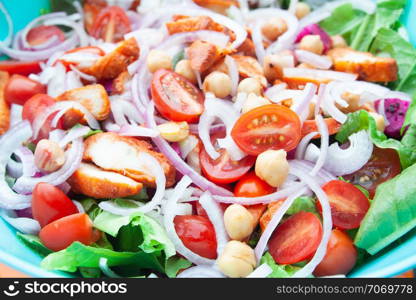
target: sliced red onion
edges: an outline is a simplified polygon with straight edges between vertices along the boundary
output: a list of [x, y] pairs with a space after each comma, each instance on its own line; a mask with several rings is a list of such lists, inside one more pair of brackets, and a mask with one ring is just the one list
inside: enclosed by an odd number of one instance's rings
[[235, 110], [239, 113], [241, 113], [243, 106], [247, 99], [248, 95], [249, 94], [245, 93], [239, 92], [235, 98], [235, 101], [233, 105], [234, 110]]
[[235, 60], [231, 56], [227, 55], [225, 58], [225, 64], [227, 65], [228, 71], [229, 74], [231, 79], [232, 85], [232, 93], [231, 91], [232, 96], [234, 96], [238, 93], [237, 92], [239, 81], [239, 74], [238, 67]]
[[186, 159], [191, 152], [197, 147], [199, 142], [198, 138], [194, 135], [189, 135], [187, 138], [179, 142], [180, 151], [182, 159]]
[[155, 137], [159, 135], [159, 132], [142, 126], [134, 125], [122, 125], [119, 131], [118, 130], [119, 135], [123, 136], [138, 137]]
[[[265, 96], [270, 100], [274, 99], [275, 97], [287, 88], [287, 84], [283, 83], [282, 84], [274, 85], [270, 87], [265, 90], [264, 95]], [[272, 101], [275, 102], [277, 101]]]
[[59, 185], [66, 181], [78, 168], [81, 162], [83, 154], [84, 147], [82, 138], [78, 138], [72, 142], [71, 147], [65, 153], [66, 160], [64, 165], [57, 171], [44, 176], [38, 177], [20, 177], [16, 182], [13, 188], [16, 191], [23, 194], [31, 193], [37, 184], [41, 182], [45, 182], [55, 186]]
[[266, 20], [262, 19], [260, 19], [255, 22], [251, 28], [251, 32], [252, 40], [254, 44], [256, 56], [261, 66], [263, 66], [264, 60], [266, 53], [263, 42], [262, 27]]
[[0, 216], [8, 223], [13, 227], [19, 231], [25, 234], [35, 235], [39, 235], [38, 234], [41, 228], [39, 222], [31, 218], [22, 217], [18, 217], [14, 211], [2, 209], [0, 207]]
[[157, 46], [162, 42], [165, 37], [165, 35], [161, 30], [150, 28], [145, 28], [143, 29], [139, 29], [128, 33], [123, 37], [127, 40], [133, 37], [137, 39], [138, 44], [141, 40], [145, 40], [147, 45], [150, 47], [148, 48], [153, 48]]
[[[267, 244], [272, 234], [286, 212], [297, 198], [301, 196], [308, 190], [304, 187], [289, 196], [283, 203], [275, 213], [263, 232], [254, 250], [256, 258], [258, 264], [267, 247]], [[279, 200], [281, 198], [278, 198], [273, 201]]]
[[23, 164], [12, 159], [10, 159], [7, 164], [7, 175], [8, 175], [14, 178], [18, 178], [22, 176], [23, 174]]
[[216, 117], [212, 115], [205, 110], [205, 111], [200, 117], [200, 119], [198, 125], [198, 130], [199, 136], [207, 153], [211, 158], [215, 160], [215, 159], [219, 158], [220, 155], [218, 151], [217, 151], [212, 143], [210, 133], [210, 129], [212, 125], [215, 121]]
[[249, 274], [246, 278], [267, 278], [273, 271], [271, 267], [266, 263], [263, 263], [263, 264], [257, 267], [253, 272]]
[[16, 125], [18, 123], [22, 121], [22, 118], [23, 106], [15, 104], [12, 104], [10, 110], [10, 127], [12, 127]]
[[65, 87], [66, 91], [83, 87], [83, 83], [81, 82], [80, 77], [77, 73], [73, 71], [68, 71], [70, 72], [66, 73], [65, 80]]
[[322, 168], [325, 164], [327, 160], [328, 151], [329, 145], [329, 136], [328, 127], [325, 122], [322, 116], [320, 115], [316, 115], [315, 119], [318, 129], [319, 132], [321, 136], [321, 142], [320, 153], [313, 169], [310, 174], [313, 176], [317, 175], [317, 174]]
[[[339, 147], [338, 143], [335, 143], [330, 146], [328, 150], [327, 158], [324, 165], [325, 169], [336, 175], [345, 175], [350, 174], [362, 168], [367, 163], [371, 156], [373, 149], [373, 145], [366, 131], [361, 131], [351, 135], [349, 138], [350, 144], [348, 148], [344, 149]], [[311, 143], [306, 152], [305, 159], [316, 162], [317, 156], [320, 152]]]
[[101, 257], [99, 260], [99, 268], [103, 273], [105, 275], [110, 278], [121, 278], [121, 276], [120, 276], [113, 271], [112, 271], [108, 265], [108, 259], [104, 257]]
[[59, 63], [54, 66], [46, 68], [42, 73], [40, 77], [43, 82], [47, 83], [47, 94], [52, 97], [56, 97], [63, 93], [67, 90], [66, 69], [63, 64]]
[[136, 73], [139, 68], [143, 65], [144, 65], [146, 60], [149, 53], [150, 48], [147, 42], [143, 37], [139, 36], [135, 36], [136, 41], [140, 48], [140, 54], [139, 59], [138, 59], [134, 62], [128, 66], [128, 70], [129, 74], [132, 74]]
[[140, 124], [145, 123], [141, 113], [134, 104], [121, 98], [120, 96], [111, 96], [110, 98], [111, 108], [112, 114], [115, 121], [118, 126], [122, 126], [132, 124]]
[[319, 80], [327, 80], [331, 81], [335, 80], [344, 81], [352, 81], [356, 79], [358, 75], [349, 73], [333, 71], [323, 70], [312, 69], [298, 68], [283, 68], [284, 77], [292, 78], [311, 78]]
[[3, 4], [3, 3], [0, 2], [0, 11], [4, 14], [8, 27], [8, 34], [7, 36], [0, 44], [2, 44], [6, 47], [10, 45], [12, 41], [13, 38], [14, 26], [12, 19], [9, 13]]
[[69, 18], [57, 18], [45, 20], [44, 25], [60, 25], [72, 28], [79, 39], [79, 45], [82, 47], [86, 46], [89, 44], [89, 40], [87, 35], [82, 24], [77, 23], [73, 20], [71, 20], [71, 16], [67, 17]]
[[18, 158], [22, 164], [22, 175], [25, 176], [29, 176], [29, 177], [33, 176], [39, 171], [35, 165], [34, 156], [34, 154], [26, 147], [19, 147], [14, 153]]
[[335, 98], [332, 97], [331, 92], [331, 82], [326, 89], [323, 98], [321, 102], [321, 106], [324, 111], [333, 118], [337, 121], [342, 124], [347, 120], [347, 115], [342, 112], [338, 109], [335, 103]]
[[[310, 174], [315, 166], [315, 164], [310, 161], [304, 160], [291, 160], [289, 163], [291, 167], [294, 167], [301, 170], [306, 173]], [[321, 168], [315, 177], [317, 181], [321, 186], [330, 181], [335, 180], [338, 178], [333, 174], [327, 170], [323, 168]]]
[[131, 89], [132, 99], [134, 104], [139, 111], [141, 116], [144, 117], [145, 113], [145, 109], [150, 101], [148, 93], [148, 86], [150, 86], [151, 77], [149, 76], [147, 68], [143, 66], [139, 70], [138, 74], [134, 75], [131, 82]]
[[325, 56], [318, 55], [314, 53], [308, 51], [302, 50], [295, 50], [295, 53], [297, 58], [300, 62], [309, 64], [319, 69], [330, 69], [332, 65], [332, 60]]
[[0, 139], [0, 207], [7, 209], [22, 209], [30, 207], [31, 197], [17, 194], [10, 188], [5, 180], [6, 166], [9, 161], [12, 154], [25, 142], [32, 137], [32, 130], [29, 121], [22, 121], [13, 127], [3, 135]]
[[57, 127], [57, 124], [60, 119], [67, 111], [71, 109], [75, 109], [83, 113], [86, 120], [89, 126], [94, 129], [100, 129], [100, 125], [97, 121], [92, 115], [84, 106], [77, 102], [71, 101], [61, 101], [48, 108], [38, 115], [34, 121], [33, 125], [34, 137], [35, 140], [38, 136], [39, 132], [41, 128], [49, 117], [55, 113], [58, 112], [52, 121], [51, 124], [52, 127]]
[[315, 193], [322, 208], [323, 226], [323, 235], [320, 243], [312, 259], [300, 270], [295, 273], [292, 277], [306, 277], [310, 276], [316, 267], [322, 260], [325, 256], [329, 239], [332, 231], [332, 221], [331, 210], [328, 199], [325, 193], [321, 188], [319, 184], [313, 177], [308, 174], [306, 174], [301, 170], [291, 167], [290, 172], [293, 175], [299, 178], [303, 182]]
[[93, 83], [97, 81], [97, 80], [94, 76], [86, 74], [87, 73], [82, 72], [77, 68], [73, 65], [71, 63], [70, 68], [73, 72], [74, 72], [81, 78], [88, 81], [93, 82]]
[[[179, 172], [192, 178], [193, 183], [197, 186], [203, 190], [210, 191], [214, 195], [219, 195], [228, 196], [232, 193], [227, 190], [223, 188], [218, 186], [199, 174], [190, 166], [184, 161], [181, 158], [169, 144], [169, 143], [160, 137], [156, 137], [152, 139], [154, 143], [158, 148], [172, 163]], [[150, 103], [147, 110], [146, 117], [146, 125], [150, 128], [156, 130], [157, 126], [154, 117], [154, 104]]]
[[208, 192], [206, 192], [200, 197], [199, 202], [206, 212], [209, 219], [213, 225], [215, 231], [217, 243], [217, 252], [218, 258], [223, 252], [223, 250], [229, 239], [227, 232], [225, 228], [222, 208], [218, 203], [213, 200], [211, 194]]
[[151, 155], [145, 152], [139, 152], [139, 158], [144, 166], [155, 179], [156, 185], [156, 191], [151, 201], [148, 202], [144, 205], [137, 208], [123, 208], [116, 205], [110, 201], [104, 201], [99, 204], [100, 208], [106, 211], [108, 211], [114, 214], [127, 216], [133, 213], [138, 212], [147, 213], [153, 210], [162, 203], [162, 200], [165, 192], [166, 182], [166, 177], [163, 169], [158, 160]]
[[[66, 194], [68, 194], [70, 192], [71, 188], [71, 187], [67, 182], [63, 182], [63, 183], [57, 186], [60, 189]], [[84, 212], [81, 210], [79, 210], [79, 212]]]
[[203, 265], [214, 266], [215, 260], [205, 258], [191, 251], [186, 247], [178, 236], [175, 229], [174, 222], [175, 215], [177, 203], [178, 201], [184, 193], [186, 189], [192, 182], [191, 178], [185, 175], [177, 184], [171, 197], [169, 197], [166, 203], [165, 215], [164, 216], [163, 221], [166, 232], [171, 241], [174, 243], [176, 251], [187, 259], [193, 263], [197, 265]]
[[53, 141], [57, 143], [58, 143], [66, 136], [66, 132], [64, 130], [60, 129], [55, 129], [49, 133], [49, 140]]
[[89, 133], [91, 129], [89, 127], [85, 126], [79, 126], [81, 127], [74, 128], [69, 131], [66, 135], [62, 137], [62, 139], [58, 141], [59, 146], [64, 149], [65, 149], [68, 144], [79, 138], [83, 138], [85, 136]]
[[319, 132], [311, 132], [302, 138], [296, 149], [295, 158], [298, 159], [304, 159], [304, 158], [306, 151], [308, 145], [311, 141], [318, 133]]
[[227, 277], [213, 267], [209, 266], [199, 265], [201, 266], [195, 266], [187, 269], [181, 272], [176, 278], [223, 278]]
[[307, 83], [302, 93], [302, 98], [301, 98], [292, 105], [291, 109], [299, 115], [302, 122], [303, 122], [307, 119], [309, 112], [309, 106], [311, 102], [314, 97], [317, 90], [317, 86], [316, 85], [311, 83]]

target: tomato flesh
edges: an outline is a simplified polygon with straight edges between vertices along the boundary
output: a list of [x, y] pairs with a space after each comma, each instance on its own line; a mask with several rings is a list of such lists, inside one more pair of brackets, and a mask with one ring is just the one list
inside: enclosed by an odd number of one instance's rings
[[32, 200], [32, 211], [34, 219], [38, 221], [42, 227], [43, 227], [52, 222], [66, 216], [78, 213], [79, 212], [77, 208], [73, 202], [58, 188], [50, 184], [46, 183], [40, 183], [36, 185], [33, 191]]
[[131, 31], [131, 26], [130, 21], [127, 15], [123, 9], [117, 6], [108, 6], [102, 10], [102, 12], [98, 15], [93, 24], [91, 30], [91, 35], [98, 39], [102, 39], [106, 42], [111, 43], [115, 43], [123, 40], [125, 34]]
[[278, 226], [270, 239], [268, 244], [270, 253], [274, 259], [279, 264], [292, 264], [300, 262], [312, 256], [317, 249], [322, 238], [322, 225], [319, 219], [312, 213], [302, 211], [290, 217]]
[[85, 245], [91, 245], [99, 239], [99, 236], [93, 228], [93, 224], [87, 214], [83, 213], [78, 213], [61, 218], [49, 224], [42, 228], [39, 234], [39, 237], [42, 243], [48, 248], [54, 251], [59, 251], [64, 249], [71, 245], [74, 242], [79, 242]]
[[202, 92], [184, 77], [170, 70], [161, 69], [154, 73], [151, 85], [151, 94], [157, 109], [161, 115], [170, 120], [179, 122], [184, 121], [191, 123], [197, 122], [204, 109], [203, 103], [204, 99]]
[[26, 101], [36, 94], [45, 93], [46, 91], [46, 87], [40, 83], [29, 78], [18, 74], [13, 74], [10, 78], [5, 87], [4, 96], [7, 102], [11, 104], [15, 104], [24, 105]]
[[327, 250], [324, 258], [316, 268], [315, 267], [314, 274], [316, 276], [329, 276], [341, 274], [347, 275], [351, 271], [355, 264], [357, 259], [357, 251], [350, 237], [345, 233], [337, 229], [333, 229], [327, 246]]
[[237, 145], [245, 152], [251, 155], [258, 155], [265, 151], [270, 149], [277, 150], [282, 149], [286, 151], [293, 150], [299, 143], [301, 135], [301, 123], [297, 114], [290, 109], [284, 106], [275, 104], [271, 104], [256, 108], [242, 115], [237, 121], [231, 133], [232, 137]]
[[203, 257], [210, 259], [217, 259], [217, 244], [215, 231], [213, 226], [207, 217], [199, 216], [176, 216], [174, 220], [175, 229], [179, 237], [186, 247], [197, 254]]
[[[369, 200], [367, 198], [359, 189], [352, 184], [341, 180], [334, 180], [325, 184], [322, 188], [327, 195], [331, 208], [332, 219], [334, 227], [345, 230], [350, 229], [358, 228], [361, 222], [368, 210], [370, 206]], [[319, 211], [323, 211], [318, 201], [317, 206]]]
[[8, 60], [6, 61], [1, 61], [0, 64], [0, 71], [5, 71], [9, 73], [10, 75], [17, 74], [21, 75], [26, 76], [33, 73], [36, 74], [40, 72], [42, 70], [40, 66], [41, 61], [20, 61]]
[[399, 157], [396, 151], [392, 149], [388, 149], [374, 148], [373, 153], [370, 159], [361, 169], [350, 175], [343, 176], [345, 179], [356, 185], [359, 185], [366, 189], [370, 194], [370, 198], [374, 197], [377, 187], [384, 182], [391, 179], [400, 174], [401, 170], [401, 166]]
[[40, 45], [46, 42], [55, 36], [56, 36], [57, 40], [60, 41], [64, 41], [65, 39], [65, 35], [63, 31], [56, 26], [50, 25], [52, 26], [47, 26], [41, 25], [43, 26], [38, 26], [33, 28], [29, 31], [27, 35], [27, 39], [28, 43], [32, 46], [35, 46]]
[[[302, 137], [303, 137], [313, 132], [319, 132], [317, 125], [315, 120], [307, 120], [303, 123], [302, 128]], [[338, 133], [339, 129], [341, 128], [341, 124], [336, 121], [335, 119], [331, 118], [326, 118], [324, 120], [328, 128], [329, 135], [332, 135]], [[321, 138], [320, 134], [317, 134], [314, 138], [314, 139]]]

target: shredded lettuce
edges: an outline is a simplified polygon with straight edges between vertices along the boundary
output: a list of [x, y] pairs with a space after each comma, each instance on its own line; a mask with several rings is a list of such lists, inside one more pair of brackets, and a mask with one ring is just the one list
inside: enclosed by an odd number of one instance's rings
[[266, 252], [263, 256], [260, 261], [260, 264], [267, 263], [267, 265], [274, 271], [267, 277], [270, 278], [286, 278], [290, 277], [296, 273], [301, 268], [291, 265], [277, 265], [273, 258], [269, 252]]
[[311, 197], [304, 196], [296, 199], [290, 207], [286, 212], [286, 215], [293, 215], [301, 211], [310, 212], [315, 214], [320, 217], [320, 215], [316, 209], [316, 206], [315, 199]]

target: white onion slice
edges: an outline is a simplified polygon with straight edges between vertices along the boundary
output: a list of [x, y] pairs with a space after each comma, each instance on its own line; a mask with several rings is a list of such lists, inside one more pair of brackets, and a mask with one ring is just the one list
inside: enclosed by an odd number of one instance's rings
[[330, 83], [326, 89], [323, 98], [321, 102], [321, 105], [322, 109], [338, 122], [342, 124], [347, 120], [347, 116], [336, 107], [335, 103], [335, 99], [332, 97], [331, 92]]
[[181, 157], [184, 159], [186, 159], [191, 152], [198, 146], [199, 141], [197, 137], [193, 135], [189, 135], [187, 138], [179, 142], [180, 151], [181, 153]]
[[14, 153], [19, 159], [22, 164], [22, 175], [25, 176], [34, 176], [38, 171], [37, 167], [35, 166], [34, 155], [27, 147], [19, 147]]
[[66, 136], [66, 132], [64, 130], [60, 129], [54, 129], [56, 130], [52, 130], [49, 134], [49, 140], [53, 141], [54, 142], [58, 143]]
[[8, 175], [14, 178], [18, 178], [22, 176], [23, 174], [23, 164], [20, 162], [16, 162], [15, 160], [11, 159], [10, 159], [7, 164], [7, 168], [6, 171], [7, 175]]
[[17, 194], [10, 188], [5, 180], [6, 166], [9, 161], [12, 154], [25, 142], [32, 136], [32, 130], [28, 121], [24, 121], [17, 124], [3, 135], [0, 139], [0, 207], [7, 209], [22, 209], [30, 207], [31, 203], [31, 197]]
[[[349, 138], [350, 144], [347, 149], [341, 149], [337, 142], [331, 145], [328, 150], [327, 158], [324, 165], [325, 169], [336, 175], [345, 175], [350, 174], [362, 168], [367, 163], [371, 156], [373, 149], [373, 145], [366, 131], [361, 131], [351, 135]], [[314, 155], [314, 145], [311, 144], [307, 149], [305, 158], [310, 161], [314, 161], [317, 159], [316, 154], [318, 154], [319, 150], [316, 151], [316, 145]]]
[[304, 158], [307, 147], [310, 142], [318, 133], [319, 132], [311, 132], [302, 138], [296, 149], [295, 158], [298, 159], [302, 159]]
[[181, 272], [176, 278], [225, 278], [225, 276], [220, 272], [214, 268], [209, 266], [205, 266], [201, 265], [202, 266], [195, 266], [187, 269]]
[[21, 217], [17, 217], [16, 213], [14, 212], [15, 211], [2, 209], [0, 207], [0, 216], [8, 223], [19, 231], [25, 234], [35, 235], [39, 235], [38, 234], [41, 228], [39, 222], [31, 218]]
[[232, 90], [231, 95], [234, 96], [238, 93], [237, 92], [239, 81], [239, 74], [238, 67], [236, 63], [235, 59], [228, 55], [225, 58], [225, 63], [228, 69], [228, 72], [230, 76], [232, 83]]
[[317, 160], [315, 165], [312, 171], [311, 170], [311, 175], [314, 176], [319, 172], [324, 165], [327, 160], [327, 157], [329, 149], [329, 136], [328, 127], [325, 122], [321, 115], [316, 115], [315, 119], [317, 124], [318, 130], [321, 136], [321, 144], [320, 153]]
[[[305, 160], [291, 160], [289, 163], [290, 167], [293, 167], [303, 171], [304, 172], [310, 174], [315, 166], [315, 164], [309, 161]], [[336, 180], [337, 178], [336, 176], [327, 170], [323, 168], [321, 168], [317, 174], [317, 175], [313, 177], [315, 178], [318, 183], [322, 186], [326, 183], [333, 180]]]
[[85, 126], [79, 126], [81, 127], [74, 128], [69, 131], [66, 135], [62, 137], [62, 139], [58, 141], [59, 146], [64, 149], [70, 143], [79, 138], [81, 138], [85, 136], [89, 133], [91, 129], [89, 127]]
[[252, 41], [253, 41], [255, 49], [256, 56], [261, 66], [263, 66], [264, 60], [266, 53], [263, 42], [262, 27], [265, 21], [266, 20], [259, 19], [261, 20], [257, 20], [251, 28]]
[[70, 69], [74, 72], [81, 78], [88, 81], [95, 83], [97, 81], [96, 77], [93, 76], [85, 73], [81, 71], [72, 64], [70, 64]]
[[302, 50], [295, 50], [295, 54], [297, 58], [300, 62], [309, 64], [319, 69], [324, 69], [326, 70], [331, 68], [332, 64], [332, 60], [325, 56], [318, 55], [314, 53], [308, 51]]
[[79, 39], [79, 44], [82, 48], [83, 47], [87, 46], [89, 43], [88, 35], [85, 31], [83, 26], [71, 20], [71, 16], [67, 17], [69, 18], [59, 18], [49, 19], [45, 20], [44, 25], [61, 25], [72, 28]]
[[155, 137], [159, 135], [159, 132], [142, 126], [134, 125], [121, 125], [119, 132], [118, 130], [119, 135], [123, 136], [136, 137]]
[[309, 112], [309, 105], [312, 100], [314, 97], [317, 90], [317, 86], [316, 85], [311, 83], [307, 83], [302, 93], [302, 98], [298, 100], [292, 105], [291, 109], [299, 115], [302, 122], [303, 122], [307, 119]]
[[199, 202], [206, 212], [209, 219], [213, 225], [215, 230], [217, 245], [217, 254], [219, 258], [225, 246], [229, 240], [228, 235], [225, 228], [222, 208], [219, 204], [213, 200], [209, 192], [206, 192], [200, 197]]
[[22, 119], [23, 106], [15, 104], [12, 104], [10, 110], [10, 127], [12, 127], [23, 120]]
[[267, 263], [263, 263], [263, 264], [256, 268], [253, 272], [249, 274], [246, 278], [267, 278], [273, 271], [272, 269]]
[[113, 271], [112, 271], [108, 265], [108, 259], [104, 257], [101, 257], [99, 260], [99, 268], [103, 273], [105, 275], [110, 278], [121, 278], [121, 276], [120, 276]]

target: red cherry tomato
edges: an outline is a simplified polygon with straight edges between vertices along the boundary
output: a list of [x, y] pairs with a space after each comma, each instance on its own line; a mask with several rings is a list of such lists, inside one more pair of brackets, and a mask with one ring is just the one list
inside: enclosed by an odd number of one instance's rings
[[268, 245], [270, 254], [278, 264], [292, 264], [300, 262], [312, 256], [317, 249], [322, 237], [322, 226], [320, 220], [312, 213], [302, 211], [291, 216], [277, 227], [269, 241]]
[[[238, 180], [249, 171], [255, 162], [255, 157], [251, 156], [248, 156], [239, 161], [232, 161], [228, 153], [225, 149], [219, 149], [220, 157], [214, 160], [210, 157], [202, 146], [200, 153], [200, 161], [201, 169], [205, 176], [210, 180], [216, 183], [221, 184], [226, 184], [234, 182]], [[217, 139], [225, 137], [225, 132], [219, 132], [211, 136], [211, 139], [214, 145]]]
[[27, 35], [27, 39], [28, 43], [32, 46], [35, 46], [40, 45], [46, 42], [55, 36], [56, 36], [57, 40], [60, 41], [64, 41], [65, 39], [65, 35], [63, 31], [56, 26], [40, 26], [32, 28]]
[[207, 217], [199, 216], [176, 216], [174, 220], [175, 229], [179, 237], [186, 247], [192, 251], [203, 257], [211, 259], [217, 259], [217, 244], [215, 231], [213, 226]]
[[100, 236], [98, 232], [93, 229], [93, 225], [87, 214], [83, 213], [78, 213], [61, 218], [49, 224], [42, 228], [39, 234], [39, 237], [42, 243], [48, 248], [54, 251], [59, 251], [64, 249], [71, 245], [74, 242], [80, 242], [86, 245], [90, 245], [97, 241]]
[[46, 183], [38, 183], [33, 191], [32, 200], [32, 211], [34, 219], [38, 221], [42, 227], [43, 227], [52, 222], [66, 216], [78, 213], [79, 212], [77, 208], [73, 202], [58, 188], [50, 184]]
[[105, 51], [100, 48], [95, 46], [90, 46], [86, 47], [82, 47], [70, 50], [64, 53], [59, 60], [68, 70], [72, 64], [73, 65], [81, 68], [88, 67], [92, 65], [94, 61], [105, 55]]
[[8, 60], [4, 61], [0, 61], [0, 71], [5, 71], [9, 73], [10, 75], [15, 74], [26, 76], [33, 73], [35, 74], [41, 72], [40, 61], [31, 61], [29, 62], [25, 61], [21, 61]]
[[[56, 103], [55, 99], [45, 94], [37, 94], [31, 98], [24, 104], [23, 109], [22, 116], [24, 120], [28, 120], [32, 124], [38, 115], [40, 114], [46, 109]], [[55, 115], [56, 114], [52, 114], [41, 128], [37, 141], [49, 137], [49, 133], [56, 128], [52, 128], [51, 123]], [[62, 129], [62, 122], [60, 121], [57, 128]]]
[[328, 276], [341, 274], [345, 275], [349, 273], [354, 266], [356, 262], [357, 258], [357, 251], [350, 237], [345, 233], [337, 229], [333, 229], [328, 244], [326, 254], [324, 258], [316, 268], [315, 267], [314, 274], [316, 276]]
[[[199, 202], [200, 201], [194, 201], [192, 203], [197, 215], [199, 216], [208, 217], [208, 216], [205, 210]], [[224, 203], [220, 203], [220, 208], [221, 206], [222, 211], [226, 211], [224, 210], [231, 204]]]
[[[307, 120], [303, 123], [302, 128], [302, 132], [301, 134], [303, 138], [305, 136], [312, 132], [318, 132], [318, 130], [317, 125], [315, 120]], [[326, 118], [324, 120], [328, 128], [328, 131], [330, 135], [336, 134], [339, 130], [341, 128], [341, 124], [336, 121], [335, 119], [331, 118]], [[320, 138], [320, 134], [318, 134], [313, 138], [315, 139]]]
[[344, 176], [345, 179], [356, 185], [359, 185], [366, 189], [370, 194], [370, 198], [374, 197], [377, 187], [382, 183], [397, 176], [401, 171], [401, 166], [399, 157], [396, 151], [392, 149], [388, 149], [374, 148], [372, 156], [370, 159], [361, 169], [350, 175]]
[[283, 149], [287, 151], [293, 150], [299, 143], [301, 136], [301, 123], [297, 114], [290, 109], [284, 106], [275, 104], [271, 104], [256, 108], [242, 115], [237, 121], [232, 130], [231, 134], [236, 144], [245, 152], [251, 155], [258, 155], [263, 152], [270, 149], [276, 150]]
[[29, 78], [25, 76], [14, 74], [10, 78], [5, 87], [4, 94], [6, 101], [10, 103], [10, 104], [14, 103], [15, 104], [24, 105], [27, 100], [33, 96], [37, 94], [46, 93], [46, 87], [40, 83]]
[[157, 109], [161, 115], [173, 121], [186, 121], [192, 123], [197, 122], [204, 109], [203, 103], [204, 99], [202, 92], [184, 77], [170, 70], [161, 69], [154, 73], [151, 85], [151, 93]]
[[[359, 189], [352, 184], [341, 180], [334, 180], [325, 184], [322, 188], [327, 195], [331, 208], [332, 219], [334, 227], [341, 229], [351, 229], [358, 228], [361, 222], [368, 210], [370, 206], [369, 200], [367, 198]], [[317, 206], [319, 211], [323, 211], [318, 201]]]
[[91, 35], [96, 38], [104, 40], [105, 42], [114, 43], [123, 40], [125, 34], [131, 31], [131, 26], [130, 21], [127, 15], [123, 9], [117, 6], [108, 6], [102, 10], [95, 20], [92, 26], [91, 31]]

